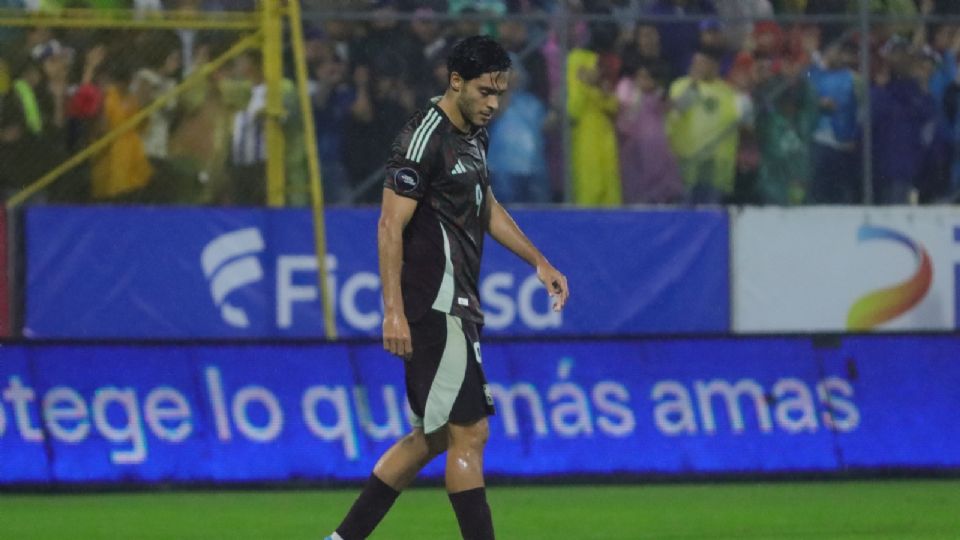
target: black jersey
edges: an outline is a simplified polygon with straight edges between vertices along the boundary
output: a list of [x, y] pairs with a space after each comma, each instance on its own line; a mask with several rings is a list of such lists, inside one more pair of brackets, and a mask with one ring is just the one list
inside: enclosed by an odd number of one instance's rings
[[478, 284], [484, 237], [489, 221], [487, 194], [489, 179], [486, 162], [489, 134], [481, 127], [465, 134], [453, 125], [442, 110], [435, 103], [423, 111], [419, 111], [408, 121], [395, 140], [387, 166], [385, 186], [399, 195], [417, 200], [419, 204], [403, 233], [403, 259], [401, 287], [407, 318], [412, 321], [420, 319], [430, 308], [479, 323], [484, 322], [479, 300]]

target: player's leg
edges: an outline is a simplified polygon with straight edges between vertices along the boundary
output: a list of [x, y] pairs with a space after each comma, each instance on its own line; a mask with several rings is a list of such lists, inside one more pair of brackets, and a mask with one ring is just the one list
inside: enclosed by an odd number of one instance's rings
[[489, 435], [488, 419], [484, 417], [468, 425], [448, 425], [448, 436], [449, 444], [447, 452], [445, 480], [449, 498], [456, 514], [463, 538], [467, 540], [494, 540], [494, 535], [491, 511], [487, 502], [483, 474], [483, 451]]
[[397, 491], [401, 491], [411, 484], [419, 472], [423, 468], [438, 455], [446, 450], [448, 438], [445, 429], [429, 435], [424, 434], [422, 427], [417, 427], [397, 442], [383, 454], [374, 467], [373, 474]]
[[405, 378], [408, 401], [415, 417], [413, 431], [393, 445], [378, 461], [363, 490], [336, 532], [344, 540], [356, 540], [365, 538], [373, 531], [389, 510], [401, 491], [411, 483], [419, 471], [437, 455], [447, 449], [448, 436], [445, 425], [446, 421], [432, 423], [424, 429], [425, 408], [446, 349], [447, 322], [444, 313], [432, 311], [410, 324], [413, 347], [413, 356], [404, 362]]
[[421, 428], [417, 427], [409, 434], [398, 441], [381, 456], [366, 484], [332, 538], [338, 540], [358, 540], [368, 537], [387, 513], [400, 494], [414, 479], [421, 469], [447, 447], [447, 435], [445, 430], [426, 436]]
[[457, 517], [463, 538], [471, 540], [493, 540], [494, 534], [491, 513], [487, 502], [483, 472], [484, 449], [489, 435], [488, 415], [493, 414], [493, 401], [488, 389], [482, 367], [479, 342], [479, 329], [471, 322], [449, 317], [452, 326], [448, 331], [448, 342], [453, 335], [461, 361], [459, 371], [461, 378], [458, 391], [447, 416], [448, 446], [446, 464], [446, 485], [450, 500]]

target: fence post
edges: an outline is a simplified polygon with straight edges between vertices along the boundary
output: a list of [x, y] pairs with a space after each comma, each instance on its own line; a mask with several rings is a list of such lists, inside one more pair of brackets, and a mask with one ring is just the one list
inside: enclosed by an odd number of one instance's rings
[[267, 194], [267, 205], [273, 207], [283, 207], [285, 202], [285, 143], [281, 122], [285, 114], [283, 106], [282, 83], [282, 23], [278, 0], [262, 0], [261, 5], [264, 37], [262, 50], [263, 56], [263, 71], [267, 92], [267, 104], [265, 113], [267, 156], [266, 168]]
[[337, 337], [335, 313], [332, 293], [330, 289], [326, 261], [327, 249], [321, 173], [315, 133], [313, 109], [308, 90], [308, 77], [303, 39], [302, 16], [298, 0], [290, 0], [287, 4], [296, 75], [296, 83], [305, 139], [310, 180], [311, 203], [314, 227], [314, 240], [318, 269], [317, 273], [321, 297], [326, 338], [334, 341]]
[[868, 205], [874, 202], [872, 179], [873, 174], [872, 165], [872, 125], [871, 92], [870, 47], [870, 0], [860, 0], [859, 4], [860, 24], [860, 42], [859, 53], [860, 69], [863, 87], [861, 107], [862, 129], [862, 184], [863, 194], [862, 203]]

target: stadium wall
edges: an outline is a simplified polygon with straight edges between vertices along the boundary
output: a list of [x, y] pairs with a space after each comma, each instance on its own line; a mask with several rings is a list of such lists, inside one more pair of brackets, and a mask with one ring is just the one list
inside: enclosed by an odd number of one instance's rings
[[[488, 337], [523, 337], [675, 335], [889, 331], [954, 331], [960, 319], [960, 215], [951, 207], [815, 208], [720, 210], [516, 210], [516, 219], [570, 280], [574, 295], [570, 311], [552, 313], [547, 296], [530, 268], [494, 242], [489, 242], [480, 281]], [[22, 330], [25, 337], [82, 339], [319, 338], [323, 330], [309, 212], [303, 210], [69, 207], [35, 207], [26, 212], [25, 324]], [[334, 292], [338, 334], [349, 338], [376, 337], [382, 314], [375, 236], [377, 216], [375, 209], [336, 209], [328, 212], [330, 289]]]
[[[592, 476], [816, 473], [959, 468], [960, 430], [954, 416], [960, 408], [960, 336], [848, 336], [822, 343], [803, 337], [784, 337], [527, 341], [493, 341], [482, 346], [482, 357], [498, 412], [493, 418], [486, 467], [491, 475], [533, 479], [562, 475]], [[11, 344], [0, 349], [0, 484], [145, 483], [166, 482], [355, 481], [365, 478], [380, 453], [410, 425], [403, 397], [402, 364], [374, 343], [309, 343], [213, 344]], [[426, 476], [440, 476], [442, 462], [429, 465]]]
[[[952, 419], [960, 403], [960, 338], [957, 334], [960, 217], [946, 208], [813, 208], [718, 211], [516, 211], [518, 221], [570, 277], [574, 293], [571, 309], [558, 316], [549, 312], [547, 296], [525, 265], [491, 242], [481, 281], [488, 317], [482, 356], [496, 406], [487, 469], [492, 475], [536, 480], [583, 475], [609, 479], [639, 476], [829, 474], [960, 470], [960, 429]], [[0, 485], [212, 483], [291, 481], [348, 482], [361, 481], [390, 442], [409, 428], [400, 364], [375, 342], [380, 320], [374, 210], [334, 210], [329, 217], [331, 271], [343, 343], [317, 342], [322, 327], [308, 212], [289, 210], [36, 207], [26, 211], [26, 339], [0, 347]], [[438, 478], [441, 464], [434, 463], [425, 475]]]

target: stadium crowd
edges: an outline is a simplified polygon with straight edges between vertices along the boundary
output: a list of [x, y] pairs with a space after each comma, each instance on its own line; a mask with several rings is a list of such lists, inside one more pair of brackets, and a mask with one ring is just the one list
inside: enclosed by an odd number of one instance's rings
[[[873, 200], [882, 204], [949, 202], [960, 189], [960, 89], [958, 70], [960, 3], [946, 0], [871, 0], [870, 7], [877, 16], [865, 37], [856, 18], [858, 0], [639, 0], [566, 2], [569, 19], [512, 16], [556, 13], [558, 0], [315, 1], [302, 2], [307, 15], [306, 44], [318, 147], [327, 201], [332, 204], [378, 203], [382, 172], [392, 139], [408, 117], [446, 86], [445, 52], [461, 37], [483, 32], [496, 36], [515, 57], [510, 90], [493, 125], [488, 159], [495, 191], [504, 203], [570, 202], [589, 206], [674, 203], [793, 204], [856, 204], [863, 201], [864, 140], [870, 143]], [[227, 32], [170, 31], [22, 29], [0, 26], [0, 188], [7, 197], [131, 116], [233, 43], [237, 36]], [[49, 201], [208, 204], [264, 204], [264, 131], [265, 91], [260, 54], [250, 51], [150, 116], [140, 129], [126, 133], [43, 195]], [[55, 12], [65, 7], [131, 8], [145, 16], [162, 16], [163, 10], [249, 10], [254, 0], [0, 0], [0, 7]], [[307, 204], [306, 152], [293, 84], [284, 80], [287, 192], [289, 205]], [[331, 18], [331, 11], [373, 11], [369, 19]], [[860, 53], [864, 36], [870, 56], [862, 63]], [[440, 14], [465, 15], [449, 22]], [[838, 15], [805, 20], [801, 15]]]

